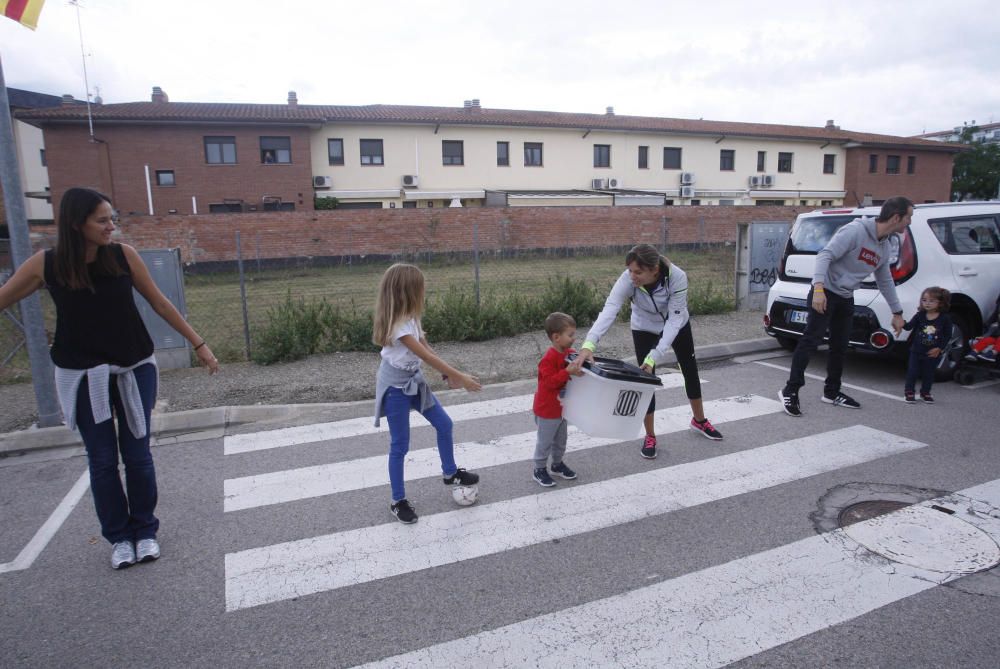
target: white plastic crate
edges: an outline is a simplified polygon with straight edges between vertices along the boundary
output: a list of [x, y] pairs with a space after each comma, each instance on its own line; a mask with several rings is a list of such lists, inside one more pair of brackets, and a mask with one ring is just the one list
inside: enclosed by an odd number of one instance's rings
[[642, 431], [642, 422], [654, 392], [663, 383], [655, 376], [644, 372], [635, 366], [618, 360], [597, 357], [583, 369], [583, 376], [572, 376], [562, 398], [563, 416], [568, 422], [591, 436], [626, 439], [638, 437]]

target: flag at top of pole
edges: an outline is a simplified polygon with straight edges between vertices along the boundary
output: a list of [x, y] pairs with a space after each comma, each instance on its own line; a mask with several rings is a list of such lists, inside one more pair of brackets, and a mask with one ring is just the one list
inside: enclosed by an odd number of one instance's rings
[[0, 14], [6, 17], [14, 20], [33, 30], [36, 29], [39, 15], [45, 0], [0, 0]]

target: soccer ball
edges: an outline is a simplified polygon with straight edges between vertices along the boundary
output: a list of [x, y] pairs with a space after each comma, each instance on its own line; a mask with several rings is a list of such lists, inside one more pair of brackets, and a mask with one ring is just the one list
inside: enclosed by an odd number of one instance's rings
[[477, 501], [478, 495], [478, 485], [473, 484], [468, 486], [454, 486], [452, 489], [452, 496], [455, 502], [462, 506], [468, 506], [473, 504]]

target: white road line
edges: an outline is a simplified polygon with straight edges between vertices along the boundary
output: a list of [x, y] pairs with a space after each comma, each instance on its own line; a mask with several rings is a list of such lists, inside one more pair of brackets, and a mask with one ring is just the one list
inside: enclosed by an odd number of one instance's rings
[[[368, 416], [352, 419], [229, 436], [224, 437], [224, 454], [229, 455], [377, 433], [389, 431], [384, 420], [379, 428], [374, 427], [374, 416]], [[446, 406], [446, 410], [454, 422], [492, 417], [532, 411], [533, 393], [518, 396]], [[660, 376], [665, 390], [684, 386], [683, 376], [679, 374], [665, 374]], [[410, 419], [427, 422], [413, 412]]]
[[23, 570], [31, 566], [35, 560], [41, 553], [89, 488], [89, 470], [86, 470], [79, 478], [49, 517], [13, 561], [6, 563], [0, 564], [0, 573]]
[[995, 385], [1000, 384], [1000, 379], [989, 379], [977, 383], [961, 386], [963, 388], [969, 390], [976, 390], [987, 387]]
[[[847, 388], [881, 397], [903, 402], [904, 400], [902, 392], [895, 394], [887, 393], [864, 387], [846, 383], [841, 383], [842, 387]], [[759, 361], [755, 361], [756, 364], [784, 371], [789, 373], [791, 368], [775, 364]], [[826, 377], [810, 373], [805, 373], [804, 376], [810, 378], [823, 381]]]
[[226, 609], [231, 611], [348, 586], [515, 549], [657, 515], [777, 485], [925, 446], [921, 443], [864, 426], [856, 426], [691, 463], [505, 501], [422, 517], [414, 528], [396, 522], [226, 554]]
[[[224, 508], [227, 512], [315, 497], [388, 484], [386, 454], [371, 457], [230, 479], [224, 481]], [[532, 431], [483, 442], [467, 442], [456, 444], [456, 459], [464, 468], [475, 469], [528, 460], [532, 457], [537, 433]], [[756, 396], [745, 398], [729, 398], [705, 402], [705, 410], [715, 425], [782, 411], [779, 402]], [[440, 460], [435, 447], [410, 451], [406, 459], [406, 481], [441, 475]], [[654, 428], [659, 436], [689, 429], [690, 407], [685, 405], [657, 411]], [[620, 439], [591, 437], [570, 426], [567, 450], [572, 452], [621, 442]]]
[[[955, 576], [894, 564], [861, 548], [840, 529], [643, 588], [364, 665], [369, 668], [512, 667], [721, 667], [862, 615], [952, 580]], [[988, 499], [981, 486], [963, 492], [983, 506], [1000, 506], [1000, 486], [993, 482]], [[1000, 537], [1000, 528], [994, 527], [993, 539]], [[877, 523], [878, 518], [851, 527]]]

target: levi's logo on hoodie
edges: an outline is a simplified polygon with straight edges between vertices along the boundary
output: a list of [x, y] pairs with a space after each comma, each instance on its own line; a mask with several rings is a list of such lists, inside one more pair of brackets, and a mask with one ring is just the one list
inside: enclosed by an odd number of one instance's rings
[[862, 247], [858, 255], [858, 259], [873, 267], [878, 265], [880, 258], [876, 252], [866, 248]]

